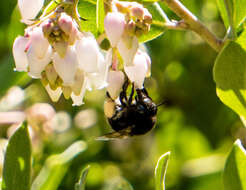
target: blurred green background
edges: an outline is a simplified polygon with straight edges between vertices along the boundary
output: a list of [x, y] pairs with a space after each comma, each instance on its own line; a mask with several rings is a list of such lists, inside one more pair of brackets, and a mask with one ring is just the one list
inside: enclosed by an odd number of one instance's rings
[[[103, 112], [103, 104], [106, 90], [87, 92], [85, 98], [85, 105], [73, 108], [71, 100], [66, 100], [62, 97], [57, 103], [52, 103], [40, 81], [36, 80], [25, 89], [25, 101], [11, 108], [11, 110], [24, 110], [35, 103], [42, 102], [50, 103], [55, 109], [57, 113], [63, 113], [67, 117], [62, 116], [59, 125], [66, 125], [64, 130], [53, 129], [52, 133], [41, 135], [37, 134], [37, 139], [33, 141], [33, 179], [37, 176], [45, 161], [50, 155], [62, 152], [70, 145], [77, 140], [84, 140], [88, 145], [88, 149], [76, 157], [70, 164], [58, 189], [63, 190], [70, 190], [78, 180], [81, 170], [89, 164], [91, 167], [88, 175], [86, 187], [87, 190], [104, 190], [117, 189], [115, 183], [130, 183], [135, 190], [147, 190], [154, 189], [154, 168], [158, 158], [167, 151], [171, 151], [171, 158], [169, 162], [166, 179], [166, 186], [168, 190], [217, 190], [222, 189], [222, 174], [225, 158], [231, 148], [233, 141], [237, 138], [243, 138], [245, 131], [241, 129], [242, 125], [237, 115], [219, 101], [216, 95], [215, 86], [212, 76], [212, 69], [217, 53], [206, 44], [194, 33], [187, 31], [167, 31], [160, 37], [147, 43], [147, 48], [152, 59], [152, 77], [145, 80], [145, 86], [156, 103], [167, 102], [164, 106], [159, 107], [156, 128], [146, 135], [125, 140], [119, 140], [104, 142], [94, 140], [95, 137], [102, 135], [111, 130], [105, 119]], [[0, 97], [3, 98], [9, 88], [14, 85], [26, 86], [30, 80], [26, 73], [13, 72], [14, 64], [11, 50], [13, 41], [17, 35], [23, 35], [25, 26], [19, 22], [20, 16], [16, 6], [16, 1], [1, 1], [0, 6]], [[225, 30], [214, 0], [183, 0], [182, 2], [220, 38], [224, 36]], [[165, 5], [161, 5], [172, 20], [177, 18]], [[1, 138], [6, 138], [7, 125], [1, 125]], [[7, 107], [2, 106], [0, 111], [10, 111]]]

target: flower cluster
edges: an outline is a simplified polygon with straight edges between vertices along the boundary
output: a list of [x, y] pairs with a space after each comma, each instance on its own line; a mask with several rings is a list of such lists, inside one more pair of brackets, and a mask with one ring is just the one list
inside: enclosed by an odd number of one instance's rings
[[[147, 53], [141, 50], [140, 51], [138, 39], [142, 34], [146, 34], [150, 29], [150, 25], [152, 21], [152, 17], [148, 10], [138, 3], [134, 2], [129, 2], [113, 0], [112, 3], [111, 12], [108, 12], [106, 16], [104, 21], [105, 31], [108, 38], [110, 42], [112, 49], [112, 71], [109, 72], [109, 85], [107, 89], [113, 99], [117, 98], [120, 91], [122, 85], [124, 81], [124, 73], [120, 70], [123, 70], [132, 83], [134, 83], [136, 88], [142, 88], [144, 80], [146, 76], [150, 76], [150, 71], [151, 61]], [[123, 65], [123, 69], [119, 69], [122, 65]]]
[[[113, 99], [117, 98], [126, 77], [134, 84], [136, 88], [142, 88], [145, 77], [150, 75], [150, 70], [151, 60], [145, 51], [140, 50], [139, 46], [138, 37], [148, 32], [152, 21], [152, 17], [148, 10], [141, 5], [135, 2], [124, 2], [113, 0], [111, 6], [111, 10], [106, 15], [104, 22], [106, 35], [110, 42], [112, 48], [105, 53], [100, 49], [96, 40], [92, 34], [88, 32], [82, 32], [79, 26], [79, 16], [76, 10], [76, 2], [67, 1], [63, 1], [50, 11], [44, 13], [36, 20], [34, 20], [43, 6], [44, 0], [18, 0], [18, 4], [22, 17], [22, 22], [28, 25], [23, 36], [18, 36], [15, 41], [13, 47], [13, 53], [17, 71], [25, 71], [33, 78], [39, 78], [53, 101], [58, 101], [62, 93], [66, 99], [71, 98], [73, 101], [73, 105], [81, 105], [86, 90], [99, 89], [106, 87]], [[68, 10], [69, 5], [73, 7]]]
[[[58, 6], [51, 14], [40, 16], [39, 20], [33, 23], [26, 28], [24, 37], [20, 36], [16, 38], [13, 47], [13, 53], [17, 71], [27, 71], [32, 78], [41, 78], [42, 82], [51, 98], [53, 101], [57, 101], [63, 92], [64, 98], [72, 98], [74, 105], [81, 105], [83, 102], [83, 97], [86, 89], [98, 88], [96, 89], [104, 88], [107, 84], [107, 73], [108, 67], [100, 50], [96, 40], [92, 34], [80, 32], [77, 22], [68, 14], [64, 10], [63, 6]], [[21, 5], [20, 2], [24, 3], [28, 0], [19, 0], [19, 6], [24, 21], [29, 24], [32, 15], [35, 17], [35, 14], [26, 13], [23, 9], [27, 9], [30, 10], [30, 7], [26, 8], [28, 6]]]

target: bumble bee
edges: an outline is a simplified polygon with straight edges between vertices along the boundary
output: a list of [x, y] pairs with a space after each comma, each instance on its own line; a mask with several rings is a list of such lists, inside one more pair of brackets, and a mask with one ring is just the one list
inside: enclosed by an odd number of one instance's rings
[[[108, 92], [106, 94], [107, 97], [105, 102], [104, 109], [105, 115], [110, 125], [114, 132], [106, 134], [103, 136], [97, 138], [97, 140], [106, 140], [118, 138], [125, 138], [137, 135], [142, 135], [150, 131], [154, 127], [156, 122], [157, 108], [158, 107], [152, 100], [149, 96], [147, 91], [145, 88], [139, 89], [134, 89], [134, 84], [133, 82], [131, 92], [129, 98], [127, 96], [127, 90], [129, 83], [127, 79], [122, 88], [119, 98], [120, 103], [117, 104], [110, 96]], [[136, 92], [135, 98], [133, 98], [135, 90]]]

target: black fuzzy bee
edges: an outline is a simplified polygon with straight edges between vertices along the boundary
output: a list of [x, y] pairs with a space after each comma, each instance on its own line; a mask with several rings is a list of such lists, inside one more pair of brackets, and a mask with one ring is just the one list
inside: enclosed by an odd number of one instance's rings
[[134, 84], [132, 85], [132, 89], [129, 98], [127, 96], [127, 89], [129, 84], [128, 80], [123, 84], [123, 89], [119, 96], [120, 104], [116, 104], [114, 100], [110, 96], [107, 91], [107, 98], [104, 109], [108, 122], [112, 128], [116, 132], [109, 133], [96, 139], [101, 140], [107, 140], [117, 138], [126, 138], [130, 136], [142, 135], [148, 132], [155, 126], [156, 120], [157, 110], [157, 106], [152, 100], [149, 96], [145, 88], [141, 89], [136, 89], [135, 99], [133, 99], [134, 91]]

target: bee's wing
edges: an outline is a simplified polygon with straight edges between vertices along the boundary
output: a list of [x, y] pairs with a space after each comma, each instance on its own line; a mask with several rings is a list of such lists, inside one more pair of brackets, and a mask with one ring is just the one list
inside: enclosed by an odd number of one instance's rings
[[108, 133], [102, 136], [100, 136], [94, 139], [97, 140], [106, 141], [110, 140], [121, 139], [125, 139], [133, 135], [130, 134], [131, 130], [131, 129], [129, 126], [128, 128], [121, 130], [117, 132], [114, 132]]

